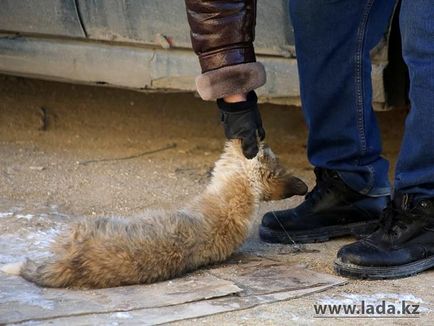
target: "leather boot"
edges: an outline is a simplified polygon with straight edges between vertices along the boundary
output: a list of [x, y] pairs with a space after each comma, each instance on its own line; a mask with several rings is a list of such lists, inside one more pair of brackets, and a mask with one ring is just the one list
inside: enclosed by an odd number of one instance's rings
[[349, 277], [369, 279], [382, 279], [399, 278], [413, 275], [434, 267], [434, 199], [414, 199], [411, 195], [406, 194], [396, 196], [392, 203], [384, 210], [379, 228], [369, 236], [352, 244], [342, 247], [338, 253], [335, 263], [335, 269], [338, 274]]
[[272, 243], [301, 243], [322, 242], [334, 237], [349, 235], [353, 234], [359, 237], [366, 236], [376, 229], [381, 213], [389, 200], [389, 196], [379, 197], [368, 197], [353, 190], [344, 183], [335, 171], [315, 167], [316, 185], [311, 192], [307, 194], [304, 202], [295, 208], [281, 211], [272, 211], [265, 214], [259, 230], [261, 240]]

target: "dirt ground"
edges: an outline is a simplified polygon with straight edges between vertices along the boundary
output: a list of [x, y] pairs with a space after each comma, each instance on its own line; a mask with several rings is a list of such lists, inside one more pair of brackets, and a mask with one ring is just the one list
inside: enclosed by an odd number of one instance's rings
[[[146, 208], [174, 207], [201, 192], [207, 182], [213, 163], [219, 156], [224, 140], [216, 109], [212, 103], [205, 103], [190, 94], [146, 94], [124, 90], [74, 85], [20, 78], [0, 76], [0, 237], [19, 231], [37, 230], [46, 227], [45, 222], [30, 217], [40, 212], [56, 212], [65, 216], [124, 215], [136, 214]], [[349, 281], [346, 285], [302, 298], [260, 306], [251, 309], [215, 315], [194, 320], [194, 324], [246, 325], [251, 324], [277, 325], [322, 323], [331, 324], [346, 324], [349, 320], [339, 319], [328, 320], [316, 318], [313, 307], [315, 303], [341, 303], [384, 300], [394, 302], [404, 299], [421, 304], [421, 315], [415, 319], [378, 320], [383, 324], [432, 324], [434, 304], [434, 270], [411, 278], [388, 281]], [[262, 114], [269, 144], [294, 173], [312, 186], [314, 182], [313, 173], [305, 154], [307, 132], [300, 109], [280, 106], [262, 105]], [[354, 239], [343, 238], [325, 243], [307, 245], [302, 252], [296, 252], [289, 246], [264, 244], [259, 241], [257, 232], [253, 232], [248, 242], [242, 250], [266, 255], [285, 262], [304, 264], [313, 270], [333, 274], [332, 263], [338, 248]], [[377, 113], [383, 133], [385, 156], [393, 161], [398, 153], [405, 111]], [[257, 224], [266, 210], [293, 207], [303, 198], [293, 198], [288, 200], [261, 204]], [[13, 212], [22, 217], [13, 219], [1, 215], [2, 212]], [[374, 322], [370, 320], [352, 320], [352, 324]], [[0, 263], [10, 262], [11, 257], [0, 257]], [[177, 322], [177, 325], [191, 325], [192, 321]]]

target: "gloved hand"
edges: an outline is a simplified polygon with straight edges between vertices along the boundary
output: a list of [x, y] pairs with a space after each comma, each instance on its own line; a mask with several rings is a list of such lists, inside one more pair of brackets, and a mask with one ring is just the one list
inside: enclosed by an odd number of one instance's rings
[[229, 103], [226, 102], [222, 99], [218, 99], [217, 104], [221, 112], [221, 117], [223, 124], [226, 138], [231, 139], [241, 139], [243, 153], [246, 158], [251, 159], [257, 155], [258, 151], [258, 138], [261, 142], [265, 137], [265, 132], [262, 126], [262, 122], [257, 103], [257, 97], [255, 92], [253, 90], [247, 94], [247, 98], [245, 102]]

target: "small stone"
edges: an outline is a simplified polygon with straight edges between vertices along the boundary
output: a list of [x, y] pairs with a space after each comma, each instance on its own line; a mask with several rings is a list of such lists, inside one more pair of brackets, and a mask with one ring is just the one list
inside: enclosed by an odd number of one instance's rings
[[46, 169], [45, 167], [41, 166], [30, 166], [30, 168], [31, 170], [42, 171]]

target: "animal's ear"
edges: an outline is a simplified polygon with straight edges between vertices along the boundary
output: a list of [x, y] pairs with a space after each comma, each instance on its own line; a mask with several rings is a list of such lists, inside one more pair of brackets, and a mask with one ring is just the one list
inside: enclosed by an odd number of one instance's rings
[[285, 185], [284, 194], [284, 198], [288, 198], [295, 195], [304, 195], [307, 193], [308, 189], [307, 185], [300, 179], [296, 177], [292, 176], [291, 176], [287, 181]]

